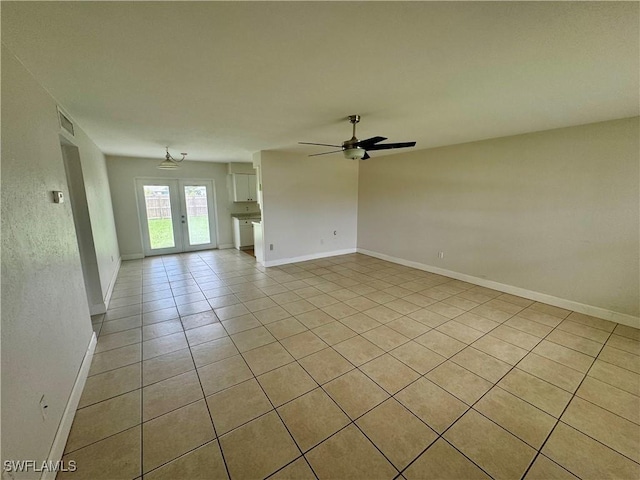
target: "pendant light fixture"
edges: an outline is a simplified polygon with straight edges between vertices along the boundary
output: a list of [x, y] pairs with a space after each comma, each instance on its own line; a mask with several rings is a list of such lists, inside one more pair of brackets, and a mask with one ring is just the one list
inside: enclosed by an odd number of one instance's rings
[[168, 151], [168, 147], [166, 147], [166, 153], [165, 160], [158, 165], [156, 168], [166, 170], [171, 170], [179, 168], [178, 164], [182, 162], [186, 158], [187, 153], [181, 153], [182, 157], [181, 159], [176, 159], [172, 157]]

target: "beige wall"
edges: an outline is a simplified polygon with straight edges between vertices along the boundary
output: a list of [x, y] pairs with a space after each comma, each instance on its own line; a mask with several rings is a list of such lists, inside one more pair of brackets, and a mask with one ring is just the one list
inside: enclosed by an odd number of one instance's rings
[[[216, 205], [216, 218], [218, 229], [218, 245], [224, 246], [233, 244], [230, 214], [241, 211], [247, 211], [239, 204], [234, 204], [230, 195], [230, 177], [226, 163], [184, 161], [178, 170], [160, 170], [156, 168], [163, 158], [164, 152], [160, 149], [158, 159], [143, 159], [139, 158], [107, 156], [107, 168], [109, 177], [118, 241], [123, 258], [129, 258], [143, 255], [143, 242], [138, 217], [135, 188], [135, 178], [199, 179], [209, 179], [214, 181]], [[250, 211], [257, 209], [256, 204], [251, 204]]]
[[[51, 191], [60, 190], [69, 198], [60, 143], [56, 103], [3, 45], [2, 50], [2, 310], [2, 459], [21, 459], [46, 460], [92, 335], [92, 331], [70, 203], [53, 204]], [[118, 254], [110, 211], [109, 193], [105, 189], [104, 160], [97, 147], [79, 129], [74, 140], [80, 151], [94, 233], [101, 278], [112, 279], [117, 266]], [[39, 402], [43, 394], [49, 406], [46, 421], [41, 417]]]
[[[632, 316], [639, 315], [639, 124], [638, 117], [490, 140], [372, 159], [361, 163], [359, 181], [358, 247], [364, 249], [509, 285]], [[440, 251], [445, 253], [444, 259], [437, 258]]]
[[[336, 155], [312, 158], [303, 155], [270, 151], [261, 151], [259, 163], [262, 186], [263, 231], [265, 248], [265, 261], [267, 265], [295, 261], [309, 257], [320, 257], [356, 249], [358, 173], [358, 162], [343, 159], [342, 155]], [[274, 244], [274, 250], [269, 249], [270, 244]]]

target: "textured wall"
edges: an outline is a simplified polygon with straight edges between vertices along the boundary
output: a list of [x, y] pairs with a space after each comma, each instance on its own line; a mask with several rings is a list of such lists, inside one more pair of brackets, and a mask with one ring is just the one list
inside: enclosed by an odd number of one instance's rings
[[[2, 52], [2, 199], [1, 210], [2, 232], [2, 318], [1, 345], [2, 367], [2, 459], [46, 459], [92, 334], [70, 203], [53, 204], [51, 190], [61, 190], [67, 194], [66, 180], [58, 134], [59, 130], [55, 102], [35, 81], [4, 46]], [[49, 405], [47, 421], [41, 417], [39, 402], [42, 395], [46, 397]]]
[[[639, 316], [639, 197], [639, 125], [636, 117], [631, 118], [452, 146], [372, 159], [361, 164], [359, 184], [358, 246], [365, 249], [490, 280], [621, 313]], [[445, 252], [445, 259], [437, 259], [440, 251]]]

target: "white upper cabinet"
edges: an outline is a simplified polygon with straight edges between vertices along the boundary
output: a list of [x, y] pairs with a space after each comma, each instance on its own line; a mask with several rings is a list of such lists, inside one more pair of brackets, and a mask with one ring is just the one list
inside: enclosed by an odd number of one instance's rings
[[256, 174], [233, 174], [233, 186], [234, 202], [257, 202]]

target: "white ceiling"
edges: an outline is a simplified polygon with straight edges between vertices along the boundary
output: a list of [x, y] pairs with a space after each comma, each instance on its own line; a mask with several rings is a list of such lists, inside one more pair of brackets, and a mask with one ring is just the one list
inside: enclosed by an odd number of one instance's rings
[[319, 153], [324, 147], [301, 147], [298, 141], [338, 144], [352, 135], [346, 115], [362, 114], [357, 137], [386, 136], [391, 141], [417, 141], [418, 149], [639, 115], [639, 2], [533, 2], [529, 3], [457, 2], [1, 2], [3, 41], [106, 154], [162, 158], [165, 144], [175, 153], [186, 151], [190, 160], [249, 161], [253, 152], [272, 149]]

